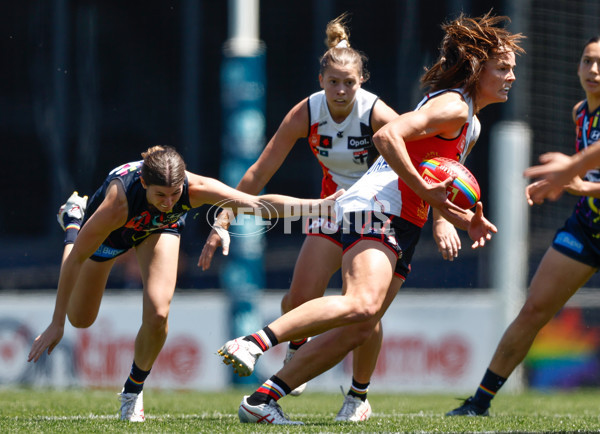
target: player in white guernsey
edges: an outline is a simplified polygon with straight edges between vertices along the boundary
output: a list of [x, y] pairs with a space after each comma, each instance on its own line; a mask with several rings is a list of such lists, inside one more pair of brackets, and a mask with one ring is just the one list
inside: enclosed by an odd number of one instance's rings
[[[365, 67], [366, 57], [350, 46], [345, 14], [329, 22], [326, 29], [328, 49], [320, 59], [319, 83], [322, 89], [297, 103], [287, 114], [257, 161], [248, 169], [236, 188], [251, 193], [261, 191], [282, 164], [294, 145], [301, 139], [307, 139], [310, 148], [318, 160], [323, 172], [321, 196], [326, 197], [339, 190], [348, 188], [366, 172], [369, 163], [377, 154], [372, 143], [372, 134], [399, 115], [374, 94], [362, 89], [362, 84], [370, 77]], [[313, 219], [308, 222], [305, 239], [296, 263], [290, 288], [282, 299], [282, 313], [286, 312], [309, 300], [323, 296], [332, 275], [340, 268], [342, 252], [340, 236], [336, 229], [334, 219]], [[352, 411], [348, 412], [347, 404], [339, 418], [351, 419], [356, 410], [367, 405], [366, 397], [367, 387], [376, 362], [381, 341], [381, 332], [379, 328], [372, 339], [354, 353], [355, 365], [352, 384], [348, 390], [353, 400], [347, 399]], [[208, 268], [220, 240], [217, 234], [210, 234], [198, 264], [204, 269]], [[290, 343], [286, 356], [286, 362], [301, 345], [308, 340], [306, 335]], [[298, 395], [304, 389], [304, 385], [294, 390], [292, 394]], [[363, 418], [369, 418], [370, 407], [368, 412], [363, 412]]]
[[[317, 376], [339, 363], [346, 355], [369, 339], [407, 276], [411, 259], [421, 231], [420, 219], [426, 218], [428, 203], [437, 209], [436, 213], [460, 229], [466, 230], [473, 241], [473, 249], [485, 245], [496, 229], [483, 215], [481, 202], [474, 212], [460, 209], [447, 199], [446, 189], [453, 179], [430, 185], [419, 175], [415, 166], [424, 157], [449, 156], [457, 160], [468, 150], [476, 123], [474, 115], [487, 105], [507, 101], [509, 88], [514, 81], [515, 53], [523, 50], [517, 45], [522, 35], [514, 35], [498, 25], [508, 19], [487, 14], [478, 18], [469, 18], [461, 14], [456, 20], [443, 25], [445, 35], [438, 60], [422, 77], [421, 82], [431, 93], [417, 110], [403, 114], [381, 128], [372, 138], [383, 158], [358, 183], [365, 189], [367, 201], [361, 206], [344, 208], [343, 195], [341, 201], [344, 223], [350, 223], [341, 227], [344, 253], [342, 259], [343, 295], [322, 297], [308, 301], [277, 319], [255, 334], [267, 344], [291, 340], [306, 336], [318, 336], [301, 347], [287, 364], [241, 403], [238, 414], [242, 422], [264, 422], [267, 416], [280, 411], [277, 423], [291, 423], [281, 411], [277, 401], [295, 387]], [[262, 351], [257, 345], [246, 346], [238, 338], [225, 352], [238, 371], [251, 372]], [[387, 187], [403, 201], [374, 211], [370, 201]], [[379, 183], [378, 174], [385, 178], [387, 170], [383, 164], [388, 164], [395, 173], [388, 182]], [[354, 196], [357, 200], [363, 191]]]

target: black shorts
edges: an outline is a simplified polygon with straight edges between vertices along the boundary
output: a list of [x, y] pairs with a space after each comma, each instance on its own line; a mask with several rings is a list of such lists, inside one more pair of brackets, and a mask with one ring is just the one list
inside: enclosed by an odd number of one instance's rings
[[342, 247], [341, 232], [337, 223], [331, 219], [326, 217], [316, 217], [307, 219], [307, 223], [305, 229], [306, 236], [319, 236], [330, 240], [338, 246]]
[[410, 265], [421, 231], [420, 227], [400, 217], [371, 211], [344, 213], [341, 231], [341, 239], [344, 252], [360, 241], [366, 239], [379, 241], [395, 253], [397, 259], [394, 274], [405, 281], [410, 271]]

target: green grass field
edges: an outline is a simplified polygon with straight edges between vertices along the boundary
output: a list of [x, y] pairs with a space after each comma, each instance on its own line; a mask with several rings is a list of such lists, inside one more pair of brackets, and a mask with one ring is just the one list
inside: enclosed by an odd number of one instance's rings
[[115, 391], [97, 390], [58, 390], [0, 389], [0, 433], [111, 433], [116, 432], [189, 433], [306, 432], [311, 433], [394, 432], [584, 432], [600, 432], [600, 392], [596, 390], [545, 394], [530, 392], [518, 395], [502, 394], [496, 398], [489, 418], [445, 417], [443, 413], [455, 407], [458, 402], [453, 396], [433, 395], [383, 394], [372, 392], [369, 397], [374, 413], [369, 421], [356, 424], [342, 424], [332, 421], [343, 400], [342, 394], [306, 393], [300, 397], [286, 397], [280, 402], [285, 412], [294, 419], [304, 421], [305, 426], [291, 427], [239, 424], [237, 411], [242, 395], [251, 391], [243, 389], [214, 394], [184, 391], [161, 391], [148, 388], [145, 392], [145, 409], [147, 420], [143, 423], [125, 423], [117, 420], [118, 400]]

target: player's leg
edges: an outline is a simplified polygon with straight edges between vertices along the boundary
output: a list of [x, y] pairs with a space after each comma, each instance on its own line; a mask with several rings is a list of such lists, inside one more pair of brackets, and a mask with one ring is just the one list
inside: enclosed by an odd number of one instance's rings
[[[329, 237], [311, 235], [306, 237], [295, 265], [292, 281], [289, 289], [282, 299], [281, 308], [283, 314], [291, 310], [309, 300], [323, 296], [329, 282], [334, 272], [340, 268], [342, 252], [341, 246]], [[305, 337], [301, 339], [289, 342], [284, 361], [285, 364], [291, 359], [298, 348], [311, 337]], [[291, 396], [298, 396], [307, 388], [305, 383], [292, 391]]]
[[[373, 333], [365, 343], [353, 350], [353, 374], [352, 383], [344, 400], [342, 407], [338, 413], [336, 420], [353, 422], [367, 420], [372, 412], [367, 396], [371, 378], [376, 367], [377, 362], [383, 339], [383, 330], [381, 322], [375, 328]], [[410, 273], [410, 264], [421, 233], [421, 228], [399, 218], [394, 225], [394, 238], [401, 252], [395, 266], [393, 285], [401, 286]]]
[[551, 248], [546, 253], [532, 280], [529, 290], [529, 294], [525, 303], [515, 320], [507, 329], [490, 364], [490, 368], [499, 375], [507, 378], [516, 367], [525, 357], [540, 329], [549, 322], [579, 288], [585, 284], [597, 269], [570, 258]]
[[508, 326], [499, 343], [486, 373], [475, 395], [467, 400], [459, 407], [446, 414], [449, 416], [464, 415], [474, 416], [481, 415], [487, 415], [490, 402], [512, 372], [524, 359], [540, 329], [547, 324], [577, 290], [595, 273], [597, 269], [569, 257], [550, 247], [538, 267], [529, 287], [529, 294], [523, 306], [515, 320]]
[[136, 422], [144, 421], [143, 398], [143, 385], [166, 340], [168, 329], [168, 316], [171, 302], [175, 289], [177, 274], [178, 256], [180, 241], [179, 236], [169, 233], [152, 234], [136, 248], [136, 253], [140, 267], [141, 275], [144, 289], [143, 294], [143, 305], [142, 324], [135, 339], [134, 358], [129, 376], [125, 382], [121, 395], [121, 419]]
[[[218, 350], [218, 354], [223, 357], [224, 363], [232, 366], [238, 375], [243, 376], [249, 375], [253, 372], [256, 361], [266, 350], [281, 342], [317, 335], [333, 328], [370, 320], [378, 313], [389, 283], [384, 287], [370, 283], [361, 288], [351, 288], [344, 282], [344, 294], [317, 298], [308, 301], [278, 318], [262, 329], [251, 335], [229, 341]], [[364, 256], [373, 256], [385, 261], [389, 252], [394, 257], [394, 252], [390, 248], [383, 245], [381, 241], [374, 241], [367, 239], [356, 244], [350, 249], [369, 250], [369, 245], [373, 246], [374, 253]], [[377, 283], [383, 276], [378, 275], [374, 270], [381, 267], [374, 261], [369, 264], [375, 269], [365, 269], [362, 273]]]
[[[296, 387], [324, 372], [337, 364], [352, 350], [366, 341], [373, 333], [374, 329], [399, 289], [398, 278], [391, 283], [396, 260], [396, 254], [379, 241], [363, 240], [348, 250], [343, 258], [344, 297], [362, 299], [363, 306], [370, 311], [363, 320], [350, 325], [332, 329], [320, 335], [300, 348], [290, 362], [285, 365], [279, 372], [268, 380], [249, 397], [245, 397], [240, 408], [239, 414], [241, 422], [255, 422], [264, 415], [262, 410], [272, 402], [275, 406], [279, 399], [288, 394]], [[273, 411], [268, 407], [266, 411]]]
[[381, 321], [373, 328], [373, 332], [365, 342], [353, 350], [353, 362], [352, 360], [353, 372], [352, 379], [350, 387], [345, 397], [341, 408], [338, 412], [335, 419], [337, 421], [355, 422], [368, 420], [372, 414], [372, 410], [367, 396], [371, 378], [375, 370], [383, 338], [383, 333]]
[[74, 327], [81, 328], [86, 328], [91, 326], [97, 317], [102, 299], [110, 272], [115, 262], [114, 258], [107, 261], [99, 262], [90, 259], [86, 259], [81, 266], [81, 270], [76, 283], [70, 296], [67, 312], [68, 320]]
[[322, 297], [333, 274], [340, 268], [341, 264], [342, 251], [341, 246], [335, 243], [330, 239], [318, 236], [306, 236], [295, 265], [291, 284], [289, 289], [284, 296], [281, 303], [281, 309], [283, 314], [312, 299]]
[[[98, 262], [88, 258], [81, 266], [81, 270], [69, 299], [67, 314], [70, 322], [74, 327], [83, 328], [91, 326], [96, 319], [109, 274], [115, 261], [111, 259], [102, 262]], [[62, 259], [63, 263], [71, 251], [80, 229], [87, 206], [88, 196], [80, 197], [76, 190], [60, 208], [57, 214], [57, 220], [65, 232], [64, 247]]]

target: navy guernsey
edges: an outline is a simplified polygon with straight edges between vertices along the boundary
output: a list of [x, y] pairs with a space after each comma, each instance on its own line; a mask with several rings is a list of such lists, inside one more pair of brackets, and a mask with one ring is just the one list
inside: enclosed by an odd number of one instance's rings
[[[587, 99], [578, 109], [576, 113], [577, 136], [576, 143], [576, 152], [581, 151], [600, 139], [600, 107], [590, 114], [587, 101]], [[600, 199], [587, 196], [582, 196], [575, 207], [575, 215], [582, 226], [588, 231], [589, 235], [595, 238], [600, 238]], [[600, 169], [594, 169], [587, 172], [583, 179], [590, 182], [600, 182]]]
[[98, 261], [103, 261], [111, 259], [124, 253], [130, 248], [138, 245], [147, 237], [152, 234], [165, 232], [180, 234], [184, 227], [186, 213], [192, 208], [190, 203], [187, 176], [184, 181], [182, 195], [169, 213], [161, 212], [154, 207], [150, 206], [146, 198], [146, 191], [141, 183], [141, 168], [143, 164], [143, 160], [124, 164], [112, 170], [109, 174], [101, 187], [94, 193], [87, 207], [84, 224], [104, 200], [106, 192], [110, 183], [115, 180], [121, 182], [124, 188], [128, 204], [128, 213], [127, 222], [120, 228], [112, 232], [90, 259]]

